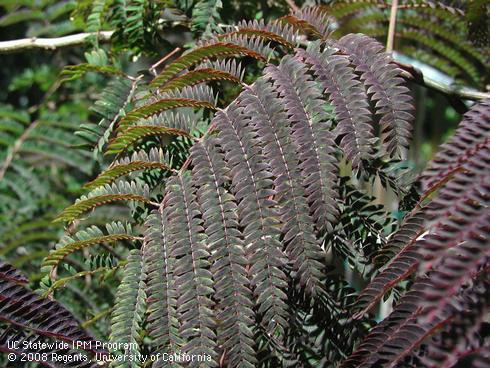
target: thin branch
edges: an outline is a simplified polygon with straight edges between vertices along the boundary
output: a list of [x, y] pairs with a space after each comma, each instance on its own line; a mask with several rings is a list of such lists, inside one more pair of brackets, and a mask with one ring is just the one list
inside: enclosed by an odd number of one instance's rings
[[395, 34], [396, 27], [396, 23], [398, 4], [398, 0], [392, 0], [390, 16], [389, 27], [388, 31], [386, 48], [386, 52], [392, 52], [393, 50]]
[[427, 77], [417, 68], [412, 65], [399, 62], [400, 61], [392, 61], [403, 70], [401, 74], [405, 79], [410, 80], [418, 84], [446, 95], [457, 97], [464, 100], [481, 100], [490, 98], [490, 93], [479, 91], [465, 87], [461, 87], [445, 84]]
[[30, 49], [40, 49], [53, 50], [59, 48], [83, 44], [88, 41], [90, 37], [96, 37], [100, 42], [109, 41], [114, 31], [102, 31], [97, 33], [82, 33], [66, 36], [54, 38], [38, 38], [34, 37], [0, 42], [0, 54], [5, 53], [11, 53], [18, 52]]
[[299, 11], [299, 7], [295, 4], [294, 0], [286, 0], [286, 2], [289, 6], [292, 11], [295, 12]]
[[157, 75], [156, 68], [166, 61], [171, 57], [180, 51], [181, 49], [180, 47], [176, 47], [174, 50], [164, 56], [157, 62], [150, 67], [149, 71], [156, 76]]
[[8, 153], [4, 161], [2, 166], [0, 168], [0, 180], [2, 180], [7, 170], [11, 164], [16, 154], [20, 149], [23, 143], [28, 137], [30, 133], [34, 130], [39, 123], [39, 120], [37, 120], [30, 124], [30, 125], [15, 142], [11, 149]]

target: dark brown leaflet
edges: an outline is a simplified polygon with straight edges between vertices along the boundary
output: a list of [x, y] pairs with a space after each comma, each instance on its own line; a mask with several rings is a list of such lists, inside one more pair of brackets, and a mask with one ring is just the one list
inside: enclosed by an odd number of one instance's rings
[[299, 165], [303, 178], [303, 184], [313, 218], [319, 231], [331, 232], [339, 214], [338, 205], [336, 201], [338, 194], [336, 189], [338, 172], [337, 161], [335, 154], [336, 148], [330, 128], [331, 127], [330, 116], [325, 112], [320, 91], [308, 75], [306, 66], [290, 57], [285, 57], [277, 67], [271, 65], [266, 68], [266, 73], [272, 77], [274, 85], [282, 98], [281, 102], [291, 124], [291, 135], [299, 160]]
[[[107, 354], [104, 348], [98, 347], [94, 339], [83, 330], [73, 315], [57, 302], [44, 298], [28, 289], [23, 285], [28, 281], [20, 272], [7, 263], [0, 261], [0, 320], [6, 323], [0, 329], [0, 351], [9, 352], [20, 355], [24, 352], [39, 352], [38, 350], [34, 351], [25, 350], [24, 341], [33, 342], [46, 342], [54, 345], [42, 351], [47, 354], [76, 355], [75, 351], [71, 350], [73, 342], [86, 342], [84, 349], [93, 353]], [[41, 364], [53, 367], [59, 367], [64, 366], [47, 359], [39, 359]], [[87, 367], [94, 366], [86, 356], [87, 362], [81, 361], [75, 362], [74, 366]], [[61, 348], [60, 341], [66, 342], [70, 349]], [[18, 342], [18, 346], [11, 345], [12, 340]]]
[[215, 284], [217, 307], [216, 316], [221, 322], [217, 328], [217, 341], [226, 351], [227, 358], [233, 367], [243, 367], [252, 366], [257, 363], [253, 348], [254, 344], [253, 333], [255, 318], [247, 268], [249, 263], [245, 253], [242, 234], [238, 227], [238, 209], [234, 196], [224, 188], [224, 183], [230, 180], [224, 162], [223, 154], [218, 150], [218, 142], [214, 139], [210, 139], [203, 143], [197, 143], [191, 150], [193, 179], [198, 190], [197, 197], [203, 215], [208, 247], [211, 253], [211, 270]]
[[361, 73], [361, 78], [374, 105], [376, 114], [380, 115], [381, 132], [384, 136], [383, 141], [386, 151], [392, 156], [397, 156], [404, 158], [411, 139], [413, 102], [408, 89], [403, 85], [403, 80], [400, 76], [400, 71], [391, 61], [389, 55], [383, 52], [383, 46], [372, 38], [358, 34], [351, 34], [343, 37], [336, 43], [352, 62], [357, 72]]
[[352, 165], [356, 170], [362, 168], [362, 162], [373, 158], [375, 138], [373, 134], [372, 117], [369, 109], [368, 98], [366, 93], [350, 65], [350, 61], [346, 55], [337, 54], [336, 49], [327, 46], [322, 52], [319, 44], [306, 50], [298, 49], [298, 56], [303, 59], [305, 63], [309, 64], [320, 82], [321, 82], [330, 101], [335, 108], [336, 119], [338, 123], [334, 131], [336, 138], [340, 139], [340, 145], [347, 157], [352, 161]]

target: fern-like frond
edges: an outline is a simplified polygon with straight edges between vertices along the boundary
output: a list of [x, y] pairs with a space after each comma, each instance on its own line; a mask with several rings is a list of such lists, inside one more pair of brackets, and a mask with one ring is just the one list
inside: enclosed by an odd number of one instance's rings
[[119, 181], [110, 185], [108, 184], [93, 190], [79, 199], [72, 205], [66, 208], [54, 221], [72, 221], [77, 218], [83, 213], [101, 205], [111, 203], [115, 201], [137, 201], [145, 203], [150, 203], [149, 187], [145, 184], [134, 181], [131, 182]]
[[298, 49], [298, 56], [313, 67], [312, 69], [325, 89], [330, 101], [334, 105], [336, 118], [338, 122], [335, 132], [346, 155], [352, 162], [354, 168], [359, 169], [362, 165], [362, 161], [371, 160], [373, 153], [373, 145], [376, 139], [373, 134], [372, 120], [369, 108], [368, 97], [354, 71], [350, 66], [350, 62], [347, 56], [336, 54], [336, 49], [327, 46], [322, 52], [318, 43], [313, 45], [306, 50]]
[[46, 268], [48, 272], [51, 268], [55, 268], [64, 258], [76, 251], [96, 245], [106, 243], [112, 243], [123, 240], [133, 241], [139, 238], [134, 234], [130, 225], [119, 222], [115, 222], [106, 224], [106, 234], [98, 227], [94, 225], [79, 231], [73, 236], [65, 235], [56, 247], [44, 260], [42, 265], [42, 269]]
[[425, 226], [427, 218], [426, 212], [422, 210], [407, 218], [398, 230], [381, 250], [384, 257], [388, 256], [390, 260], [382, 270], [370, 282], [363, 290], [358, 297], [355, 308], [361, 309], [354, 316], [354, 318], [361, 318], [382, 299], [385, 294], [399, 283], [410, 275], [415, 272], [421, 258], [418, 252], [420, 247], [416, 242], [426, 230]]
[[218, 35], [218, 39], [226, 39], [233, 35], [244, 35], [257, 37], [265, 41], [271, 41], [282, 45], [292, 50], [297, 42], [295, 40], [296, 36], [292, 29], [289, 25], [284, 25], [278, 22], [270, 22], [266, 23], [263, 19], [260, 20], [248, 21], [241, 21], [236, 25], [237, 31], [233, 31], [229, 33]]
[[245, 71], [244, 68], [240, 62], [233, 58], [227, 59], [226, 58], [221, 60], [212, 60], [214, 61], [206, 60], [195, 69], [210, 69], [219, 71], [232, 76], [237, 80], [242, 81], [244, 76]]
[[411, 113], [413, 109], [411, 97], [408, 93], [408, 89], [403, 85], [403, 80], [398, 76], [400, 71], [392, 64], [389, 55], [383, 52], [384, 47], [374, 39], [358, 34], [351, 34], [340, 39], [337, 44], [348, 55], [350, 60], [361, 75], [361, 79], [364, 83], [376, 109], [376, 113], [380, 116], [381, 132], [386, 150], [391, 156], [398, 155], [403, 158], [410, 142], [413, 117]]
[[301, 285], [314, 295], [321, 291], [321, 280], [324, 276], [323, 271], [324, 255], [316, 239], [312, 219], [309, 214], [309, 209], [302, 183], [300, 171], [297, 162], [296, 152], [293, 145], [289, 144], [291, 133], [286, 113], [282, 109], [280, 101], [276, 96], [272, 84], [262, 79], [258, 79], [251, 88], [246, 88], [239, 97], [240, 103], [244, 108], [244, 114], [250, 118], [250, 123], [255, 129], [264, 149], [264, 156], [268, 160], [271, 172], [274, 177], [274, 184], [283, 228], [285, 248]]
[[490, 100], [488, 99], [475, 105], [464, 116], [455, 134], [447, 143], [443, 144], [441, 148], [422, 175], [421, 179], [424, 189], [428, 191], [438, 187], [446, 181], [459, 170], [464, 163], [477, 151], [489, 145], [490, 139]]
[[328, 13], [324, 12], [318, 7], [306, 7], [280, 19], [292, 25], [296, 29], [301, 32], [314, 35], [316, 38], [327, 39], [330, 35], [332, 31], [332, 23]]
[[[146, 244], [143, 250], [144, 263], [147, 271], [147, 313], [148, 333], [152, 340], [153, 353], [172, 353], [180, 350], [184, 343], [179, 332], [180, 324], [177, 312], [177, 300], [178, 296], [175, 286], [175, 278], [174, 273], [176, 258], [173, 246], [168, 240], [168, 228], [167, 219], [163, 217], [161, 209], [152, 212], [146, 221], [145, 240]], [[164, 367], [166, 362], [160, 360], [154, 363], [153, 367]]]
[[163, 87], [159, 89], [162, 92], [173, 90], [181, 89], [185, 87], [195, 85], [206, 82], [213, 81], [224, 80], [231, 81], [237, 83], [241, 83], [241, 79], [235, 75], [228, 72], [223, 71], [211, 68], [198, 68], [191, 71], [181, 75], [173, 79], [169, 82]]
[[187, 86], [178, 91], [173, 90], [161, 93], [159, 93], [158, 98], [166, 99], [169, 98], [182, 98], [192, 100], [202, 101], [207, 102], [211, 105], [215, 105], [216, 99], [213, 89], [209, 86], [205, 84], [200, 84], [198, 85]]
[[157, 88], [162, 87], [181, 72], [204, 60], [217, 57], [236, 56], [241, 56], [245, 55], [260, 59], [262, 59], [262, 56], [248, 48], [234, 44], [228, 43], [218, 43], [203, 46], [195, 49], [185, 54], [165, 67], [163, 71], [151, 82], [151, 87]]
[[300, 168], [303, 178], [303, 184], [313, 218], [319, 230], [331, 232], [339, 214], [338, 206], [336, 200], [338, 196], [336, 189], [336, 182], [338, 174], [337, 160], [335, 156], [336, 146], [330, 131], [331, 125], [331, 116], [325, 112], [320, 91], [307, 73], [307, 69], [304, 64], [291, 57], [284, 57], [278, 67], [268, 66], [265, 73], [272, 77], [274, 85], [282, 98], [282, 102], [291, 124], [291, 137], [296, 146], [298, 156], [300, 160]]
[[167, 184], [168, 191], [163, 201], [166, 205], [163, 214], [168, 222], [168, 240], [173, 246], [173, 255], [176, 259], [173, 271], [175, 278], [175, 287], [178, 293], [177, 310], [181, 319], [180, 330], [180, 335], [186, 342], [182, 348], [183, 352], [190, 354], [206, 354], [211, 357], [211, 361], [203, 362], [194, 362], [190, 366], [216, 366], [216, 357], [215, 349], [216, 345], [215, 323], [213, 311], [213, 303], [211, 299], [213, 292], [213, 279], [210, 271], [209, 252], [204, 242], [205, 238], [200, 217], [200, 213], [196, 198], [195, 190], [188, 176], [179, 175], [171, 178]]
[[220, 131], [219, 144], [223, 149], [227, 166], [230, 171], [232, 185], [231, 189], [237, 201], [240, 220], [240, 225], [243, 229], [245, 247], [250, 253], [251, 271], [251, 284], [257, 297], [258, 311], [262, 318], [262, 322], [266, 327], [267, 332], [273, 335], [283, 335], [287, 326], [287, 316], [286, 295], [284, 291], [287, 287], [287, 279], [282, 269], [287, 263], [287, 259], [282, 251], [279, 240], [280, 232], [277, 210], [274, 209], [275, 201], [271, 198], [275, 193], [272, 188], [273, 184], [270, 173], [258, 146], [258, 137], [248, 124], [248, 119], [244, 116], [242, 108], [233, 103], [225, 110], [217, 112], [214, 122]]
[[[110, 342], [127, 344], [128, 348], [124, 351], [117, 351], [114, 353], [119, 354], [137, 356], [140, 352], [139, 347], [143, 337], [143, 323], [146, 307], [146, 286], [145, 282], [146, 276], [146, 269], [142, 260], [142, 252], [138, 249], [132, 249], [127, 258], [127, 263], [124, 269], [122, 280], [117, 290], [115, 304], [111, 317], [111, 332], [109, 338]], [[114, 361], [110, 367], [126, 367], [127, 363]], [[131, 365], [137, 367], [141, 366], [141, 361], [138, 359]]]
[[256, 54], [255, 59], [265, 61], [275, 54], [275, 50], [270, 44], [274, 41], [269, 41], [266, 35], [270, 38], [277, 38], [280, 36], [263, 31], [266, 34], [261, 34], [260, 29], [255, 36], [252, 31], [250, 34], [233, 32], [226, 33], [222, 35], [216, 36], [214, 38], [203, 43], [203, 45], [211, 45], [217, 43], [224, 43], [236, 45], [252, 51]]
[[224, 189], [224, 184], [229, 180], [227, 168], [225, 167], [223, 154], [218, 151], [215, 140], [208, 140], [207, 142], [194, 145], [191, 151], [193, 180], [198, 188], [197, 198], [204, 216], [204, 225], [211, 254], [211, 270], [215, 284], [215, 296], [217, 300], [217, 317], [221, 322], [217, 327], [217, 336], [218, 342], [226, 352], [227, 359], [232, 367], [251, 367], [257, 363], [254, 352], [254, 328], [255, 318], [253, 310], [254, 305], [250, 288], [247, 269], [248, 261], [243, 243], [242, 234], [238, 227], [238, 208], [234, 197]]
[[[94, 340], [80, 327], [78, 322], [69, 311], [56, 302], [42, 297], [26, 288], [16, 280], [12, 281], [10, 277], [6, 278], [0, 273], [0, 320], [13, 326], [14, 329], [21, 328], [28, 329], [40, 336], [58, 339], [71, 343], [76, 341], [87, 342], [85, 348], [90, 351], [102, 353], [103, 349], [97, 349]], [[10, 274], [12, 274], [12, 267], [0, 261], [0, 269], [10, 269]], [[15, 277], [19, 280], [19, 275]]]
[[127, 175], [135, 171], [144, 170], [160, 169], [161, 170], [171, 170], [165, 159], [163, 154], [159, 156], [154, 154], [158, 150], [154, 149], [150, 151], [150, 155], [145, 154], [147, 152], [135, 152], [129, 160], [117, 160], [106, 170], [102, 172], [99, 176], [90, 182], [84, 185], [85, 188], [90, 189], [94, 189], [103, 185], [110, 184], [122, 176]]
[[133, 124], [139, 120], [145, 119], [149, 117], [170, 109], [174, 109], [184, 107], [215, 109], [215, 105], [207, 101], [196, 100], [189, 98], [168, 98], [146, 105], [144, 105], [129, 112], [119, 123], [119, 131]]
[[121, 133], [112, 140], [109, 145], [107, 150], [107, 154], [119, 154], [143, 139], [152, 136], [161, 136], [165, 137], [180, 136], [189, 136], [186, 132], [181, 130], [162, 126], [148, 125], [138, 125], [136, 126], [132, 126], [125, 129], [120, 129]]

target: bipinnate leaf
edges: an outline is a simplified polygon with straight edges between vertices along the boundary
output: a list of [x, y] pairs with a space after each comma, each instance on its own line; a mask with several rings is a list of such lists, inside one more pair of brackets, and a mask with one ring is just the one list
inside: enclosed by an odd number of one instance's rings
[[218, 112], [214, 119], [216, 125], [220, 132], [218, 139], [224, 153], [226, 165], [229, 170], [231, 178], [231, 190], [238, 204], [239, 224], [243, 229], [244, 243], [250, 252], [251, 272], [251, 284], [262, 320], [267, 332], [274, 335], [282, 336], [287, 326], [287, 311], [285, 290], [287, 286], [287, 278], [282, 269], [287, 264], [287, 259], [282, 250], [279, 239], [281, 231], [275, 206], [272, 176], [259, 149], [257, 134], [250, 126], [248, 118], [244, 114], [242, 108], [233, 103], [225, 110]]
[[316, 227], [321, 231], [332, 231], [339, 215], [338, 205], [336, 199], [338, 195], [336, 188], [336, 184], [338, 173], [337, 160], [335, 156], [336, 146], [330, 129], [331, 125], [330, 116], [326, 113], [320, 91], [308, 75], [308, 70], [305, 65], [295, 58], [286, 56], [281, 61], [278, 67], [270, 65], [266, 69], [266, 75], [271, 75], [275, 87], [282, 98], [281, 102], [291, 124], [291, 138], [300, 161], [299, 166], [303, 180], [304, 189]]
[[310, 65], [312, 70], [322, 84], [329, 99], [335, 109], [335, 115], [338, 122], [334, 130], [336, 138], [340, 140], [340, 145], [346, 155], [352, 162], [354, 169], [360, 169], [363, 165], [363, 161], [369, 160], [373, 157], [375, 138], [373, 134], [372, 118], [369, 108], [368, 97], [356, 75], [354, 70], [350, 65], [350, 61], [346, 55], [337, 54], [337, 49], [327, 46], [322, 50], [320, 44], [316, 43], [311, 45], [307, 50], [298, 49], [297, 54], [304, 62]]
[[171, 256], [176, 258], [173, 267], [174, 286], [178, 296], [177, 301], [177, 310], [180, 322], [180, 336], [185, 342], [182, 347], [182, 351], [192, 355], [206, 354], [212, 358], [208, 361], [203, 362], [193, 361], [190, 366], [208, 366], [213, 367], [217, 365], [215, 352], [216, 344], [215, 321], [213, 312], [214, 304], [210, 296], [214, 293], [212, 274], [210, 270], [209, 252], [205, 244], [205, 237], [194, 187], [188, 175], [183, 174], [172, 177], [167, 184], [168, 189], [164, 199], [165, 207], [163, 215], [168, 224], [168, 240], [173, 247]]
[[390, 155], [404, 158], [410, 142], [413, 117], [413, 102], [407, 87], [403, 86], [403, 79], [399, 76], [401, 71], [392, 63], [389, 55], [383, 51], [385, 47], [372, 38], [358, 34], [350, 34], [341, 38], [336, 44], [349, 58], [360, 76], [375, 107], [375, 113], [380, 116], [381, 132], [385, 149]]
[[262, 56], [254, 51], [243, 46], [224, 42], [216, 43], [199, 47], [183, 55], [165, 67], [161, 73], [152, 81], [151, 86], [156, 88], [165, 86], [168, 82], [182, 71], [207, 59], [218, 57], [245, 55], [257, 58], [262, 60]]
[[[23, 345], [19, 344], [19, 347], [13, 347], [7, 343], [9, 338], [18, 338], [19, 342], [30, 339], [46, 341], [51, 339], [68, 342], [71, 348], [73, 342], [86, 342], [84, 349], [91, 352], [105, 354], [105, 350], [99, 347], [91, 336], [80, 327], [79, 323], [71, 313], [58, 303], [52, 300], [44, 298], [23, 286], [24, 279], [19, 272], [9, 265], [0, 260], [0, 269], [9, 271], [0, 273], [0, 320], [5, 324], [0, 331], [0, 350], [6, 352], [13, 352], [19, 356], [22, 352]], [[68, 350], [60, 353], [71, 354]], [[55, 350], [47, 351], [52, 354]]]
[[[129, 252], [126, 264], [124, 268], [122, 280], [117, 290], [115, 304], [111, 317], [111, 331], [109, 341], [118, 344], [125, 344], [129, 347], [124, 351], [116, 350], [112, 353], [130, 356], [137, 358], [140, 353], [139, 347], [142, 341], [143, 323], [146, 307], [146, 269], [142, 260], [142, 252], [138, 249], [134, 249]], [[127, 363], [116, 359], [111, 363], [110, 367], [126, 367]], [[143, 362], [139, 359], [134, 359], [131, 365], [138, 368]]]

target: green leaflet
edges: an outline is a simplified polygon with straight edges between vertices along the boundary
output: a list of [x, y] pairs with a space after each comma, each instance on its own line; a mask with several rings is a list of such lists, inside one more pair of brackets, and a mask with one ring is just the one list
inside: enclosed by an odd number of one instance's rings
[[241, 83], [240, 79], [230, 73], [210, 68], [204, 68], [202, 69], [195, 69], [189, 72], [175, 78], [169, 81], [166, 85], [159, 89], [162, 92], [169, 91], [175, 89], [181, 89], [185, 87], [199, 84], [204, 82], [220, 80], [226, 80], [238, 83]]
[[102, 243], [111, 243], [123, 240], [134, 240], [137, 238], [135, 236], [126, 234], [112, 234], [85, 240], [77, 241], [66, 245], [50, 253], [45, 259], [42, 264], [42, 268], [54, 268], [66, 257], [70, 254], [78, 250]]
[[138, 121], [138, 120], [147, 118], [151, 116], [162, 112], [166, 110], [173, 109], [181, 107], [185, 107], [204, 108], [214, 109], [216, 107], [209, 102], [203, 101], [187, 98], [174, 98], [172, 99], [165, 99], [155, 102], [151, 104], [140, 107], [131, 111], [120, 121], [119, 126], [119, 130], [132, 124]]
[[111, 167], [105, 171], [100, 174], [97, 178], [83, 186], [88, 189], [93, 189], [99, 186], [112, 183], [115, 180], [120, 177], [128, 174], [135, 171], [143, 170], [156, 169], [160, 169], [165, 170], [170, 168], [165, 164], [157, 162], [133, 161], [126, 164], [119, 164]]
[[259, 54], [245, 47], [230, 43], [216, 43], [195, 49], [185, 54], [167, 66], [150, 84], [151, 87], [162, 87], [178, 74], [180, 72], [190, 67], [207, 59], [216, 57], [235, 56], [245, 55], [260, 59], [264, 59]]
[[115, 201], [129, 201], [129, 200], [142, 202], [147, 203], [151, 201], [146, 197], [135, 194], [107, 194], [98, 196], [81, 200], [63, 210], [63, 212], [55, 218], [54, 222], [65, 221], [72, 221], [79, 217], [81, 214], [98, 206], [114, 202]]
[[186, 132], [176, 129], [159, 126], [147, 125], [140, 125], [136, 126], [130, 127], [124, 130], [115, 138], [111, 141], [109, 145], [106, 153], [111, 154], [115, 153], [116, 154], [120, 153], [138, 141], [144, 138], [152, 136], [189, 136]]
[[[137, 356], [140, 352], [139, 347], [142, 340], [142, 329], [146, 306], [146, 294], [145, 290], [146, 286], [146, 269], [142, 261], [142, 252], [138, 249], [132, 249], [127, 258], [127, 263], [124, 268], [123, 277], [116, 294], [115, 306], [111, 316], [111, 333], [109, 339], [110, 342], [126, 344], [131, 347], [124, 351], [117, 350], [113, 353]], [[113, 361], [110, 366], [113, 367], [126, 367], [128, 362], [121, 362]], [[141, 362], [138, 360], [132, 362], [131, 367], [141, 367]]]

